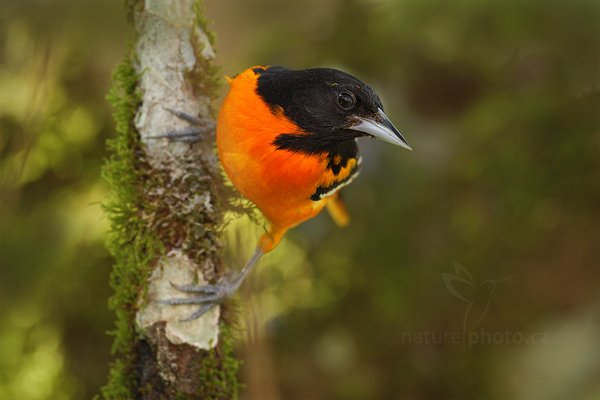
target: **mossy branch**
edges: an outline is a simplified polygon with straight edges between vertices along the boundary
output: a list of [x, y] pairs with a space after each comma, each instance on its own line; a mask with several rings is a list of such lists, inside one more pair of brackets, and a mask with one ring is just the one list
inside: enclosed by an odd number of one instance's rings
[[156, 398], [224, 399], [237, 397], [239, 385], [237, 378], [238, 361], [233, 357], [232, 332], [217, 307], [195, 322], [179, 322], [192, 311], [187, 307], [176, 307], [158, 304], [155, 300], [178, 296], [171, 286], [171, 282], [182, 284], [194, 281], [214, 281], [221, 271], [219, 233], [222, 223], [222, 212], [216, 189], [222, 185], [220, 172], [214, 150], [214, 135], [208, 135], [195, 145], [152, 139], [155, 135], [185, 127], [185, 123], [166, 110], [173, 109], [212, 120], [211, 102], [219, 89], [218, 70], [214, 63], [214, 38], [208, 29], [199, 2], [192, 0], [147, 0], [129, 3], [129, 12], [137, 33], [135, 45], [115, 73], [109, 99], [115, 110], [117, 137], [109, 142], [110, 157], [105, 164], [103, 175], [112, 187], [112, 196], [105, 207], [111, 223], [108, 246], [116, 261], [111, 277], [111, 284], [115, 292], [108, 304], [116, 313], [113, 350], [117, 356], [102, 394], [105, 399]]

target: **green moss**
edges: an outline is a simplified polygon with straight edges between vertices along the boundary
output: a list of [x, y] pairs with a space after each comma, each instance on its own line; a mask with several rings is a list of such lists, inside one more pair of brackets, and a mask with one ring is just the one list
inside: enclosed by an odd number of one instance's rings
[[200, 399], [210, 400], [238, 399], [240, 390], [243, 386], [239, 383], [237, 374], [241, 363], [234, 355], [234, 346], [235, 338], [233, 332], [235, 331], [229, 326], [221, 323], [220, 330], [220, 337], [218, 346], [209, 351], [202, 361], [199, 373], [203, 383], [200, 388], [198, 395]]
[[[219, 95], [219, 91], [224, 81], [220, 67], [214, 64], [213, 59], [206, 59], [202, 54], [205, 44], [198, 36], [197, 32], [194, 30], [191, 38], [195, 56], [197, 61], [193, 69], [187, 73], [186, 79], [190, 81], [198, 93], [204, 96], [208, 96], [212, 100], [216, 99]], [[203, 4], [202, 0], [198, 0], [193, 4], [193, 9], [195, 16], [195, 22], [206, 35], [211, 46], [215, 51], [215, 38], [214, 33], [208, 28], [209, 22], [203, 12]]]
[[209, 28], [210, 21], [206, 17], [203, 11], [203, 0], [197, 0], [193, 6], [193, 10], [195, 17], [195, 22], [206, 34], [212, 47], [214, 48], [216, 43], [216, 39], [214, 34]]
[[111, 198], [104, 206], [111, 225], [107, 240], [107, 246], [115, 259], [115, 265], [111, 274], [111, 285], [114, 290], [114, 294], [109, 301], [109, 307], [116, 312], [116, 327], [111, 333], [114, 337], [112, 352], [117, 355], [117, 359], [111, 367], [108, 384], [102, 389], [102, 396], [107, 399], [118, 399], [131, 398], [132, 385], [135, 381], [130, 375], [133, 359], [131, 350], [136, 339], [134, 321], [139, 293], [145, 290], [152, 263], [161, 249], [160, 242], [155, 238], [142, 220], [141, 213], [146, 205], [139, 187], [145, 178], [142, 174], [146, 169], [142, 165], [139, 136], [133, 123], [135, 114], [140, 102], [140, 96], [137, 90], [138, 75], [135, 70], [131, 51], [122, 64], [118, 66], [113, 76], [113, 82], [108, 98], [114, 109], [117, 137], [107, 142], [110, 154], [103, 167], [103, 176], [111, 186]]

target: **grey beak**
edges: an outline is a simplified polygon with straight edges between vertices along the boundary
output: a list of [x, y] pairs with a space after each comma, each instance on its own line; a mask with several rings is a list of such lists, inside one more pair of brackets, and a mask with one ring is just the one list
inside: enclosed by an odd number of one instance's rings
[[357, 122], [347, 128], [350, 129], [366, 133], [382, 140], [402, 147], [412, 151], [412, 149], [408, 144], [406, 140], [391, 122], [384, 112], [379, 108], [377, 114], [372, 118], [366, 118], [358, 117]]

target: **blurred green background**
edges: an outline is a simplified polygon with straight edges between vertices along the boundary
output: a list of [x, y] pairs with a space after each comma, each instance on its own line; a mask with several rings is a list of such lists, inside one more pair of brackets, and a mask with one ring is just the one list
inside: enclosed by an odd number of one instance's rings
[[[245, 288], [245, 312], [237, 350], [247, 360], [240, 374], [247, 384], [246, 399], [600, 399], [600, 173], [600, 3], [596, 1], [260, 1], [206, 0], [205, 8], [217, 37], [218, 61], [228, 76], [255, 64], [279, 64], [294, 68], [330, 66], [355, 74], [380, 93], [389, 115], [414, 149], [413, 153], [369, 139], [360, 141], [365, 165], [360, 179], [343, 191], [354, 222], [340, 231], [325, 214], [292, 231], [278, 250], [268, 256]], [[106, 307], [112, 261], [102, 243], [108, 225], [100, 207], [109, 190], [100, 177], [106, 141], [115, 131], [106, 99], [112, 70], [122, 57], [132, 36], [120, 1], [5, 1], [0, 2], [0, 399], [88, 399], [98, 392], [108, 373], [113, 317]], [[237, 219], [229, 225], [230, 259], [245, 259], [261, 228]]]

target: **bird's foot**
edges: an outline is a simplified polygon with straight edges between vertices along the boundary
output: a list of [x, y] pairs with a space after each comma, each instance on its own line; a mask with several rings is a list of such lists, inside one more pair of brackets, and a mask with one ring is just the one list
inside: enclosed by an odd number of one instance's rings
[[238, 288], [241, 282], [239, 276], [233, 279], [228, 278], [222, 279], [216, 284], [200, 285], [178, 285], [170, 283], [175, 289], [184, 293], [194, 294], [194, 296], [161, 300], [157, 301], [162, 304], [175, 305], [201, 305], [198, 309], [188, 317], [181, 320], [183, 322], [195, 320], [203, 315], [216, 305], [220, 304], [232, 295]]
[[149, 139], [160, 139], [165, 138], [173, 141], [193, 143], [199, 141], [203, 135], [209, 134], [213, 132], [215, 128], [215, 124], [213, 121], [201, 119], [195, 116], [182, 112], [163, 107], [167, 111], [190, 124], [190, 125], [182, 129], [169, 131], [158, 135], [148, 136]]
[[217, 284], [199, 285], [178, 285], [170, 283], [178, 291], [189, 294], [194, 294], [194, 296], [162, 300], [157, 301], [162, 304], [175, 305], [187, 304], [185, 305], [201, 305], [198, 309], [187, 318], [181, 320], [182, 322], [195, 320], [203, 315], [216, 305], [220, 304], [236, 292], [247, 275], [253, 268], [264, 253], [261, 248], [257, 248], [251, 258], [241, 271], [236, 275], [231, 275], [221, 278]]

